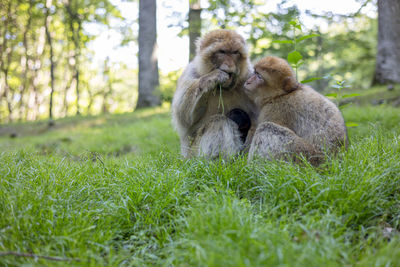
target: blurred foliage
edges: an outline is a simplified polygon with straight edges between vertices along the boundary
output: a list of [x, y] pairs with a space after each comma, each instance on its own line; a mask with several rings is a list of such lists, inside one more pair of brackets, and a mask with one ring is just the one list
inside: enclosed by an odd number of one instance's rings
[[[285, 58], [293, 49], [290, 44], [273, 42], [279, 40], [293, 40], [294, 36], [293, 28], [289, 22], [298, 21], [302, 31], [302, 36], [311, 36], [315, 38], [305, 39], [295, 48], [302, 56], [302, 65], [299, 69], [299, 80], [307, 80], [313, 77], [320, 77], [331, 75], [332, 79], [323, 79], [312, 81], [311, 85], [321, 92], [336, 82], [335, 80], [347, 80], [351, 87], [364, 88], [369, 87], [372, 79], [375, 65], [375, 58], [377, 42], [377, 20], [368, 16], [361, 12], [363, 7], [370, 3], [376, 4], [374, 0], [360, 1], [360, 10], [347, 16], [329, 13], [321, 15], [316, 15], [308, 11], [302, 13], [296, 5], [291, 5], [293, 1], [285, 0], [277, 4], [276, 12], [264, 13], [263, 8], [267, 1], [257, 0], [211, 0], [203, 15], [207, 22], [203, 28], [204, 32], [217, 27], [231, 28], [240, 31], [244, 36], [250, 48], [251, 59], [255, 61], [267, 55], [273, 55]], [[309, 29], [300, 21], [303, 16], [312, 17], [329, 26], [323, 29], [319, 24]]]
[[[0, 121], [25, 120], [34, 120], [48, 117], [48, 111], [50, 88], [50, 49], [45, 37], [45, 25], [47, 17], [51, 17], [49, 28], [54, 51], [55, 67], [55, 77], [54, 110], [56, 117], [71, 115], [77, 112], [78, 104], [83, 106], [83, 114], [90, 113], [93, 100], [92, 96], [96, 96], [98, 88], [92, 83], [92, 79], [96, 72], [91, 64], [92, 54], [88, 47], [88, 43], [95, 38], [86, 31], [85, 27], [91, 23], [101, 24], [108, 27], [111, 19], [122, 19], [120, 12], [109, 0], [34, 0], [23, 1], [2, 0], [0, 6]], [[77, 104], [77, 93], [78, 89], [81, 96]]]
[[162, 73], [161, 72], [160, 81], [161, 86], [160, 87], [159, 92], [161, 96], [161, 101], [164, 102], [172, 102], [172, 100], [174, 93], [176, 89], [176, 84], [179, 77], [182, 73], [182, 70], [175, 70], [177, 71], [172, 71], [166, 74]]

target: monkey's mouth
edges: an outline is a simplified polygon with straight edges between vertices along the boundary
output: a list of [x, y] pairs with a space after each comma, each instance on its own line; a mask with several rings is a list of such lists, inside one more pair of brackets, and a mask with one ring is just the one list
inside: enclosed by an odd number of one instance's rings
[[246, 94], [250, 94], [252, 92], [252, 88], [250, 87], [250, 83], [249, 83], [246, 81], [243, 87], [244, 89], [244, 91]]
[[236, 83], [236, 75], [233, 73], [228, 73], [229, 77], [229, 79], [223, 84], [222, 88], [225, 89], [229, 89], [233, 87]]

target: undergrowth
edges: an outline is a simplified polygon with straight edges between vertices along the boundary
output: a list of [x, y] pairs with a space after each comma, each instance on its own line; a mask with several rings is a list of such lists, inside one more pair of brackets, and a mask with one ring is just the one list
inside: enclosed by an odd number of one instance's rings
[[[232, 266], [400, 266], [400, 110], [392, 107], [347, 107], [344, 118], [355, 122], [360, 126], [349, 129], [350, 143], [349, 149], [330, 159], [320, 168], [283, 162], [269, 162], [255, 161], [249, 164], [245, 156], [227, 160], [182, 159], [179, 154], [179, 141], [170, 124], [169, 110], [146, 110], [138, 113], [88, 118], [77, 118], [69, 122], [57, 121], [58, 128], [39, 133], [24, 129], [24, 125], [4, 125], [22, 132], [18, 138], [0, 137], [0, 253], [12, 251], [17, 255], [0, 255], [0, 265], [77, 266], [119, 265]], [[39, 256], [60, 257], [61, 261], [46, 259]], [[29, 253], [37, 257], [24, 257], [20, 253]]]

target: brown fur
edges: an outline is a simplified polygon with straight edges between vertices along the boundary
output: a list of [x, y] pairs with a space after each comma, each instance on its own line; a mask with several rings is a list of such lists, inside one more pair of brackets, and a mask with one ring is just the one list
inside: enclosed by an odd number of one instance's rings
[[246, 81], [245, 91], [256, 104], [260, 111], [257, 121], [257, 128], [249, 136], [247, 142], [250, 146], [249, 160], [256, 154], [269, 158], [284, 158], [290, 155], [304, 154], [314, 165], [320, 164], [323, 151], [335, 153], [341, 145], [347, 145], [347, 133], [343, 118], [338, 108], [330, 101], [310, 87], [297, 83], [293, 70], [285, 60], [275, 57], [266, 57], [258, 62], [255, 66], [255, 73]]
[[[172, 115], [173, 123], [180, 137], [181, 145], [181, 153], [186, 157], [201, 155], [209, 157], [215, 157], [221, 154], [228, 155], [236, 154], [242, 150], [243, 144], [240, 138], [241, 134], [236, 124], [226, 116], [231, 110], [237, 108], [245, 111], [254, 122], [255, 114], [254, 105], [244, 92], [243, 85], [248, 76], [251, 68], [244, 39], [234, 31], [228, 30], [216, 30], [207, 34], [197, 42], [197, 54], [185, 69], [178, 82], [172, 105]], [[220, 102], [221, 93], [224, 109]]]

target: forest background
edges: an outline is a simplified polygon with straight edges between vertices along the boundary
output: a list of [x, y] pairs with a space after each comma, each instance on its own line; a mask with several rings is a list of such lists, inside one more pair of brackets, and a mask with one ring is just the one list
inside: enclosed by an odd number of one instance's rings
[[[296, 48], [303, 56], [299, 70], [299, 80], [317, 77], [324, 79], [315, 79], [310, 85], [325, 94], [331, 93], [338, 81], [344, 82], [353, 93], [368, 95], [368, 101], [375, 104], [383, 101], [378, 95], [388, 93], [385, 88], [366, 91], [373, 84], [389, 84], [389, 90], [394, 89], [392, 84], [400, 80], [398, 72], [396, 77], [380, 77], [376, 70], [378, 38], [378, 1], [363, 0], [348, 2], [349, 12], [340, 14], [318, 9], [305, 9], [296, 1], [225, 0], [195, 1], [143, 1], [140, 6], [138, 1], [98, 0], [18, 0], [1, 0], [0, 5], [0, 122], [5, 122], [60, 118], [80, 114], [118, 113], [129, 112], [141, 107], [152, 106], [171, 101], [175, 88], [177, 79], [194, 52], [194, 42], [201, 34], [220, 27], [238, 30], [247, 40], [253, 61], [265, 55], [274, 55], [286, 58], [294, 46], [287, 41], [304, 36], [314, 36], [305, 40]], [[293, 31], [289, 21], [299, 21], [300, 28]], [[398, 104], [398, 96], [392, 93], [387, 101]], [[396, 46], [391, 58], [400, 59]], [[157, 29], [162, 31], [157, 41]], [[385, 27], [389, 31], [393, 28]]]

